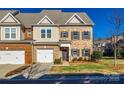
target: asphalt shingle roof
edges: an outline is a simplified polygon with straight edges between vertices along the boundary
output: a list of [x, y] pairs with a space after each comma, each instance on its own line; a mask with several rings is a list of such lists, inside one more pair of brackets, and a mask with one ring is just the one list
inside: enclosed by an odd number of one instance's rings
[[[87, 14], [83, 12], [76, 12], [78, 13], [74, 12], [63, 12], [60, 10], [44, 10], [39, 13], [22, 13], [15, 10], [3, 10], [1, 11], [0, 9], [0, 20], [8, 13], [12, 13], [15, 17], [16, 18], [24, 25], [28, 27], [29, 26], [33, 26], [31, 25], [36, 24], [45, 16], [46, 16], [51, 19], [54, 24], [64, 25], [67, 21], [68, 20], [76, 13], [86, 24], [85, 25], [94, 25], [94, 24], [93, 22]], [[84, 23], [80, 24], [78, 25], [83, 25], [83, 24]], [[78, 24], [74, 24], [72, 25], [76, 25]]]

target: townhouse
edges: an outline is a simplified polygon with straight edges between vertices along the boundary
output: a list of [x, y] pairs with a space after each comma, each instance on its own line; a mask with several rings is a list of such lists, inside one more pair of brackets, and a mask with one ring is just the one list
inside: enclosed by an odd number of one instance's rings
[[78, 13], [70, 12], [64, 12], [60, 10], [44, 10], [39, 13], [22, 13], [18, 11], [14, 10], [1, 10], [0, 13], [0, 64], [30, 64], [39, 62], [40, 63], [50, 63], [54, 62], [55, 59], [59, 59], [60, 57], [63, 62], [68, 62], [72, 60], [74, 58], [78, 58], [80, 57], [85, 58], [89, 58], [93, 50], [93, 34], [93, 26], [94, 24], [87, 14], [83, 12], [76, 12]]

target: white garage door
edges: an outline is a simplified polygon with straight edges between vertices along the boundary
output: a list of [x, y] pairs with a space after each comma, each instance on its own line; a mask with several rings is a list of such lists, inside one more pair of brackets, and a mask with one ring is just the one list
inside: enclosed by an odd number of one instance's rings
[[25, 62], [25, 52], [23, 51], [0, 51], [0, 64], [24, 64]]
[[53, 61], [53, 50], [51, 49], [37, 49], [37, 62], [44, 63], [52, 63]]

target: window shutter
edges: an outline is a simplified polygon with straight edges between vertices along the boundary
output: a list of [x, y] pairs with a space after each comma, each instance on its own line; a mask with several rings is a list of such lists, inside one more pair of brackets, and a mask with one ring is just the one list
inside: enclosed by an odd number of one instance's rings
[[71, 32], [71, 40], [73, 40], [73, 32]]
[[84, 56], [84, 49], [82, 49], [82, 56]]
[[90, 41], [90, 34], [92, 33], [88, 32], [88, 38]]
[[78, 41], [80, 38], [80, 33], [78, 31]]
[[82, 32], [82, 40], [84, 40], [84, 32]]
[[60, 34], [62, 39], [62, 32]]
[[80, 56], [80, 51], [81, 50], [77, 49], [77, 56]]

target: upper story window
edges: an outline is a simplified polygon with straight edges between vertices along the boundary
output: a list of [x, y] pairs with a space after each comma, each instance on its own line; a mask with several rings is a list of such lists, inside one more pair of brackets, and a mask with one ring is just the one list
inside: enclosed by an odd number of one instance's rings
[[82, 32], [82, 39], [90, 39], [90, 32], [89, 31], [86, 31]]
[[5, 29], [5, 39], [15, 39], [16, 37], [16, 28], [12, 28], [8, 27], [6, 28]]
[[45, 29], [41, 29], [41, 38], [45, 38]]
[[41, 29], [41, 38], [51, 38], [51, 29]]
[[51, 29], [47, 29], [47, 38], [51, 38]]
[[72, 32], [72, 36], [71, 34], [72, 40], [79, 40], [80, 36], [79, 32], [76, 31]]
[[61, 38], [68, 38], [68, 32], [64, 31], [62, 32], [61, 33]]

